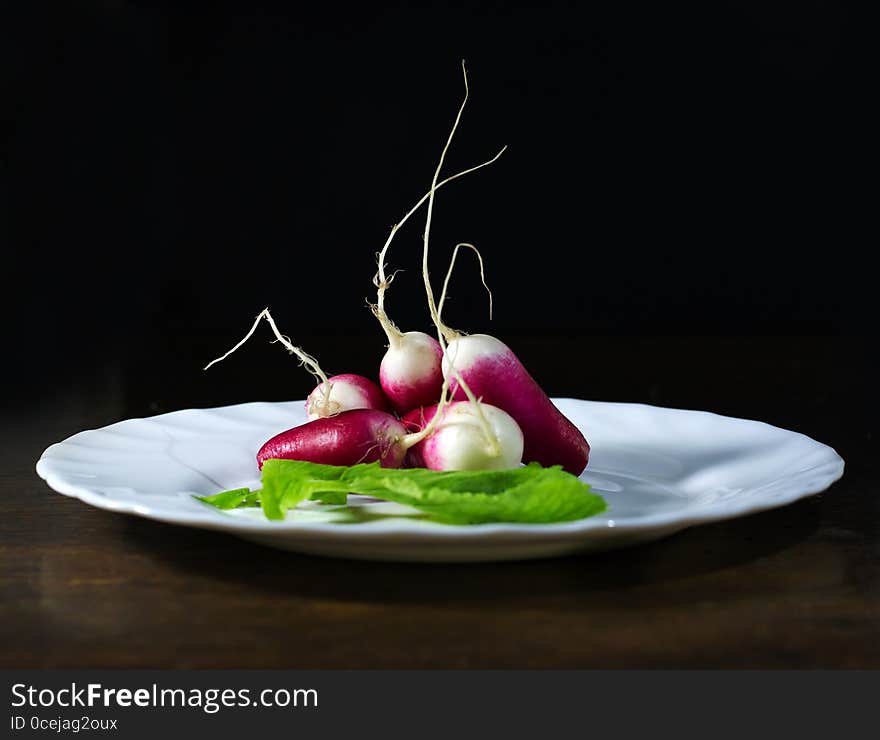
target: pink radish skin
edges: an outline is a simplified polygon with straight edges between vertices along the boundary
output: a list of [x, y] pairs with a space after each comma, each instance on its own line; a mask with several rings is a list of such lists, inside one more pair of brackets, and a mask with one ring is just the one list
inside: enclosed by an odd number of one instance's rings
[[[566, 471], [579, 476], [588, 464], [590, 447], [580, 430], [560, 412], [508, 347], [496, 338], [481, 334], [454, 337], [448, 342], [447, 355], [473, 393], [484, 402], [501, 408], [513, 417], [522, 429], [525, 443], [523, 462], [535, 461], [544, 466], [561, 465]], [[465, 399], [465, 393], [452, 379], [450, 386], [454, 391], [452, 398]], [[449, 372], [448, 359], [443, 360], [444, 373]]]
[[[500, 454], [493, 455], [489, 451], [484, 429], [472, 404], [468, 401], [450, 402], [443, 410], [441, 419], [431, 434], [422, 441], [412, 446], [407, 455], [406, 464], [411, 467], [425, 467], [435, 470], [499, 470], [515, 468], [521, 463], [523, 452], [523, 434], [515, 420], [503, 410], [489, 404], [481, 403], [481, 410], [499, 444]], [[415, 410], [406, 416], [402, 422], [408, 427], [427, 425], [437, 413], [437, 404], [427, 408]]]
[[439, 341], [422, 332], [413, 331], [394, 337], [380, 365], [380, 382], [382, 389], [396, 411], [400, 414], [404, 414], [418, 407], [431, 405], [439, 400], [443, 381], [441, 365], [443, 353]]
[[331, 386], [329, 397], [329, 403], [325, 403], [325, 383], [321, 383], [311, 392], [306, 401], [305, 408], [310, 421], [329, 416], [334, 416], [342, 412], [357, 409], [372, 409], [386, 411], [390, 410], [389, 403], [381, 388], [369, 378], [355, 374], [340, 374], [327, 379]]
[[380, 461], [382, 467], [397, 468], [402, 465], [407, 450], [403, 443], [406, 436], [406, 430], [403, 424], [391, 414], [373, 409], [357, 409], [309, 422], [285, 431], [271, 438], [259, 449], [257, 460], [260, 469], [266, 459], [291, 459], [331, 465], [348, 466], [362, 463]]

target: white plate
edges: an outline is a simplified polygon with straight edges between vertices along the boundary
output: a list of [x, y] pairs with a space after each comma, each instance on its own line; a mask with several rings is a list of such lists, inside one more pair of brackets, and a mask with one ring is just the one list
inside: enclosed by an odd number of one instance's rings
[[52, 489], [97, 507], [171, 523], [224, 531], [265, 545], [307, 553], [365, 559], [407, 561], [484, 561], [545, 557], [590, 550], [608, 549], [656, 539], [697, 524], [722, 520], [788, 504], [828, 487], [843, 474], [844, 463], [834, 450], [803, 435], [761, 423], [700, 412], [630, 404], [553, 399], [560, 409], [584, 432], [592, 447], [589, 469], [581, 476], [609, 502], [604, 514], [576, 522], [547, 525], [499, 524], [452, 526], [426, 522], [408, 507], [352, 496], [348, 509], [310, 504], [289, 513], [285, 522], [267, 522], [259, 509], [222, 512], [193, 499], [193, 494], [206, 495], [238, 487], [260, 487], [254, 453], [268, 437], [305, 421], [303, 402], [253, 403], [210, 409], [187, 409], [149, 418], [126, 420], [101, 429], [81, 432], [45, 450], [36, 469]]

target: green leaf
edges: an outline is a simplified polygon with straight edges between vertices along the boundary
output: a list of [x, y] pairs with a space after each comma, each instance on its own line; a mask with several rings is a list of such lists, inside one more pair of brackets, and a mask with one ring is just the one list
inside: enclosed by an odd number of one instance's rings
[[324, 465], [302, 461], [271, 459], [264, 462], [262, 470], [262, 481], [263, 485], [261, 503], [263, 510], [268, 519], [281, 520], [285, 518], [286, 511], [307, 499], [319, 500], [325, 503], [344, 504], [350, 488], [342, 479], [343, 473], [367, 466], [355, 466], [349, 467]]
[[253, 506], [257, 504], [259, 499], [259, 491], [252, 492], [247, 488], [240, 488], [223, 492], [210, 496], [194, 496], [196, 499], [220, 509], [226, 510], [238, 508], [244, 506]]
[[601, 497], [590, 492], [589, 486], [559, 467], [544, 468], [534, 463], [525, 467], [503, 471], [456, 471], [440, 472], [421, 469], [394, 470], [378, 468], [343, 476], [343, 480], [351, 478], [351, 491], [408, 505], [431, 514], [438, 521], [456, 524], [469, 524], [497, 522], [544, 523], [576, 520], [597, 514], [606, 509], [606, 503]]
[[285, 509], [292, 508], [305, 497], [325, 504], [346, 505], [348, 490], [333, 483], [328, 487], [321, 479], [331, 480], [340, 477], [342, 469], [331, 466], [320, 466], [312, 464], [300, 465], [287, 466], [282, 476], [274, 476], [273, 465], [270, 465], [268, 480], [269, 491], [251, 491], [246, 487], [223, 492], [210, 496], [193, 496], [198, 500], [222, 510], [229, 510], [246, 506], [262, 506], [268, 518], [283, 519]]
[[498, 522], [544, 523], [576, 520], [605, 511], [606, 503], [601, 497], [590, 492], [589, 486], [559, 467], [544, 468], [535, 463], [516, 469], [501, 471], [453, 471], [441, 472], [422, 469], [383, 469], [378, 462], [347, 467], [322, 465], [292, 460], [268, 460], [264, 463], [261, 502], [265, 515], [271, 519], [283, 519], [287, 510], [309, 497], [328, 503], [344, 503], [347, 492], [357, 493], [408, 505], [427, 513], [435, 520], [455, 524]]
[[348, 490], [344, 491], [320, 491], [312, 493], [309, 498], [312, 500], [316, 500], [327, 505], [345, 505], [347, 501]]

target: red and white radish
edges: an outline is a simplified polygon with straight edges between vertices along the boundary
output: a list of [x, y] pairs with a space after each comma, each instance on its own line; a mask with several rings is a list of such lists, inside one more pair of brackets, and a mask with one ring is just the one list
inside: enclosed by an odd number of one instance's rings
[[438, 400], [443, 382], [441, 363], [443, 352], [439, 342], [429, 335], [418, 331], [411, 331], [394, 336], [389, 335], [389, 347], [380, 364], [379, 378], [382, 389], [397, 412], [403, 414], [415, 408], [432, 404]]
[[262, 446], [257, 455], [257, 462], [261, 469], [265, 460], [274, 458], [289, 459], [332, 465], [350, 465], [379, 461], [382, 467], [400, 468], [407, 450], [403, 443], [407, 435], [404, 425], [392, 415], [382, 411], [370, 409], [356, 409], [306, 423], [275, 435]]
[[[450, 336], [447, 346], [447, 357], [444, 361], [444, 371], [449, 375], [452, 364], [473, 393], [480, 397], [483, 402], [503, 409], [518, 422], [525, 439], [523, 462], [537, 461], [544, 466], [561, 465], [566, 471], [579, 476], [588, 465], [590, 446], [581, 431], [559, 411], [509, 347], [494, 337], [483, 334]], [[456, 380], [451, 379], [452, 398], [463, 399], [467, 397], [462, 388], [456, 386]]]
[[360, 375], [348, 373], [331, 376], [326, 382], [322, 381], [309, 395], [305, 404], [308, 419], [313, 420], [338, 414], [344, 411], [360, 409], [374, 409], [384, 411], [390, 410], [388, 400], [380, 387], [370, 379]]
[[281, 334], [267, 307], [259, 314], [245, 337], [224, 355], [214, 360], [206, 366], [205, 370], [223, 360], [242, 346], [254, 333], [261, 320], [265, 319], [270, 326], [276, 338], [290, 353], [298, 357], [303, 365], [319, 382], [307, 399], [305, 405], [309, 420], [333, 416], [345, 411], [357, 409], [374, 409], [387, 412], [389, 406], [388, 401], [379, 387], [372, 381], [366, 377], [354, 374], [342, 374], [328, 378], [315, 358], [291, 343], [290, 339]]
[[419, 331], [401, 332], [388, 316], [384, 307], [385, 292], [393, 280], [395, 275], [385, 276], [384, 257], [394, 232], [393, 230], [378, 258], [378, 271], [373, 281], [377, 288], [377, 304], [370, 306], [388, 338], [388, 348], [380, 363], [379, 381], [383, 391], [397, 413], [404, 414], [414, 408], [434, 403], [439, 399], [443, 382], [441, 366], [442, 350], [438, 341], [429, 335]]
[[[501, 409], [483, 402], [481, 408], [497, 442], [497, 453], [487, 442], [483, 426], [473, 406], [468, 400], [447, 404], [440, 412], [442, 418], [433, 431], [408, 451], [406, 461], [407, 467], [424, 467], [435, 470], [497, 470], [514, 468], [520, 464], [523, 454], [523, 433], [513, 418]], [[426, 425], [433, 420], [438, 411], [438, 404], [428, 408], [416, 410], [402, 420], [407, 430], [418, 424]]]

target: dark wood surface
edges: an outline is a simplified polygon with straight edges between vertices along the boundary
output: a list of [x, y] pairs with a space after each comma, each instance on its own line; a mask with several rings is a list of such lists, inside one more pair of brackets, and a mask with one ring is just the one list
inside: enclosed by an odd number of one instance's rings
[[[286, 397], [283, 389], [294, 371], [273, 369], [258, 393], [244, 379], [253, 369], [253, 354], [210, 376], [179, 370], [197, 361], [160, 349], [157, 361], [102, 362], [90, 375], [40, 387], [4, 414], [0, 510], [0, 661], [3, 667], [527, 668], [734, 667], [880, 667], [880, 489], [865, 396], [867, 372], [866, 341], [842, 338], [590, 339], [573, 364], [558, 357], [559, 338], [520, 337], [511, 342], [539, 379], [551, 379], [554, 394], [704, 409], [766, 421], [800, 431], [836, 447], [848, 463], [844, 478], [826, 492], [783, 509], [690, 530], [653, 544], [608, 553], [528, 562], [467, 565], [386, 564], [317, 558], [270, 550], [221, 534], [177, 527], [102, 511], [53, 493], [32, 471], [44, 447], [84, 428], [101, 426], [127, 417], [214, 403]], [[301, 396], [306, 382], [297, 380], [288, 397]], [[334, 357], [336, 339], [321, 350]]]

